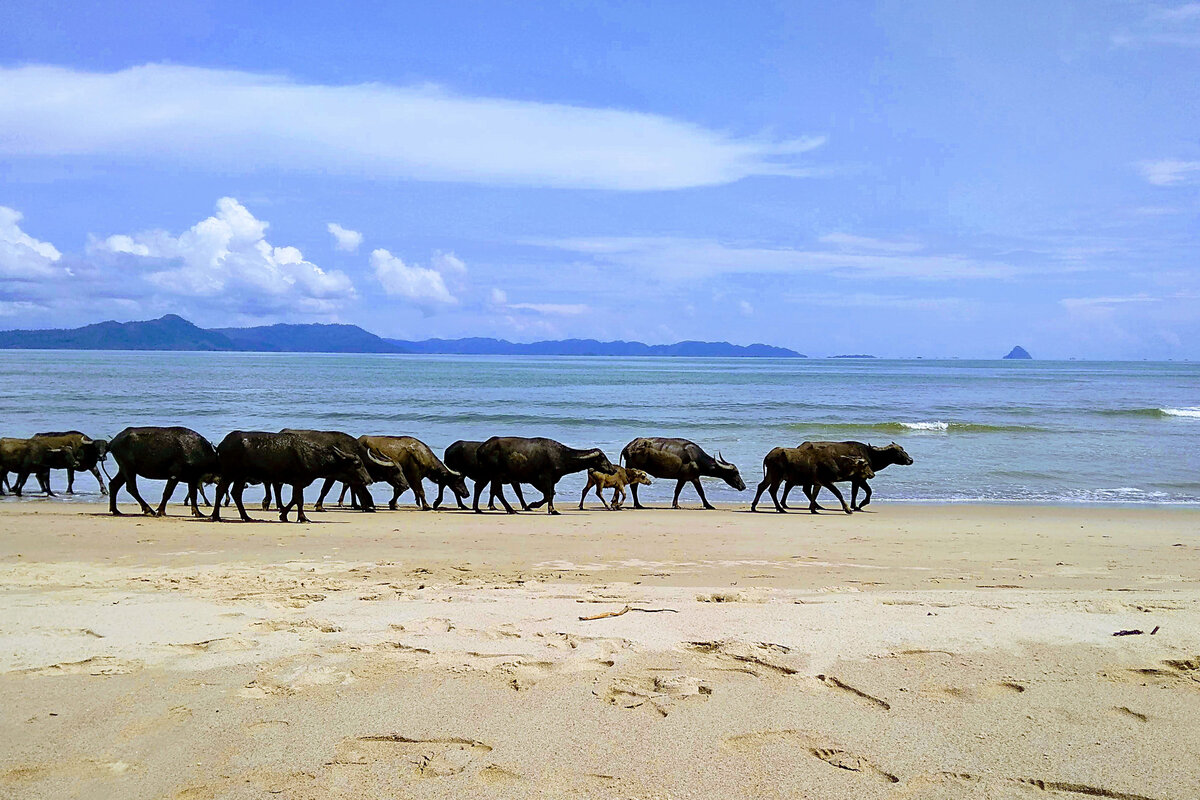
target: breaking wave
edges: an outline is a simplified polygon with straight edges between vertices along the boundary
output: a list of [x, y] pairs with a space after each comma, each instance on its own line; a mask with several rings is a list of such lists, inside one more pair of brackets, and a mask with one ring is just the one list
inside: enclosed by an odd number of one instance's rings
[[1160, 408], [1146, 408], [1114, 409], [1104, 410], [1098, 413], [1108, 416], [1122, 416], [1156, 418], [1184, 417], [1189, 418], [1200, 418], [1200, 406], [1174, 408], [1170, 407]]
[[875, 431], [893, 433], [943, 434], [948, 433], [1028, 433], [1044, 431], [1046, 429], [1035, 426], [973, 423], [945, 421], [890, 421], [869, 423], [790, 423], [786, 427], [793, 430], [812, 430], [816, 429], [844, 431]]

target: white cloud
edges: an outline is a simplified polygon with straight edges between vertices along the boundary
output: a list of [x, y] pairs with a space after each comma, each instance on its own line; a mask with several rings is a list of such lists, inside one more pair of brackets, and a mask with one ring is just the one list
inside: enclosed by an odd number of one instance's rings
[[39, 281], [67, 273], [55, 266], [61, 259], [61, 253], [49, 242], [37, 240], [23, 231], [19, 224], [24, 215], [14, 209], [0, 205], [0, 278], [15, 281]]
[[405, 264], [403, 260], [385, 249], [380, 248], [371, 252], [370, 261], [375, 276], [388, 295], [404, 297], [422, 304], [457, 304], [457, 300], [449, 291], [441, 273], [435, 269]]
[[335, 245], [338, 250], [350, 252], [356, 252], [363, 241], [363, 233], [345, 228], [337, 223], [328, 223], [327, 227], [328, 231], [332, 234], [335, 240]]
[[1144, 178], [1152, 184], [1159, 186], [1167, 186], [1193, 182], [1200, 179], [1200, 161], [1187, 161], [1175, 159], [1166, 159], [1162, 160], [1140, 162], [1138, 166]]
[[79, 155], [203, 164], [229, 171], [247, 171], [266, 167], [426, 180], [623, 190], [662, 190], [725, 184], [755, 175], [803, 176], [814, 171], [799, 157], [822, 143], [822, 138], [738, 137], [653, 113], [456, 95], [436, 87], [369, 84], [334, 86], [301, 83], [275, 76], [228, 70], [153, 64], [107, 74], [51, 66], [0, 68], [0, 154], [17, 157]]
[[490, 293], [490, 302], [494, 305], [507, 305], [507, 293], [501, 289], [493, 287]]
[[995, 279], [1012, 277], [1026, 271], [1013, 264], [952, 254], [934, 254], [918, 252], [885, 252], [876, 248], [853, 249], [842, 239], [838, 248], [827, 250], [798, 249], [779, 247], [727, 245], [713, 240], [669, 237], [600, 237], [551, 240], [535, 240], [529, 243], [581, 254], [603, 264], [668, 279], [691, 279], [714, 276], [771, 273], [795, 274], [812, 273], [879, 278], [902, 278], [924, 280]]
[[585, 304], [526, 303], [513, 303], [506, 305], [507, 309], [530, 311], [538, 314], [562, 316], [575, 316], [583, 314], [589, 311], [590, 307]]
[[340, 271], [326, 271], [305, 260], [297, 247], [275, 247], [264, 238], [268, 223], [257, 219], [233, 197], [218, 199], [216, 214], [203, 220], [177, 236], [161, 231], [147, 231], [131, 235], [119, 234], [91, 243], [90, 252], [121, 256], [147, 268], [144, 278], [161, 292], [180, 296], [206, 298], [233, 298], [242, 305], [265, 308], [296, 308], [310, 312], [330, 311], [356, 296], [350, 278]]
[[1122, 47], [1130, 47], [1142, 45], [1162, 45], [1188, 47], [1200, 47], [1200, 4], [1194, 2], [1172, 7], [1153, 6], [1142, 19], [1131, 28], [1115, 34], [1112, 38], [1113, 43]]
[[744, 299], [739, 302], [739, 311], [744, 316], [753, 316], [754, 312], [754, 308], [752, 304]]
[[466, 264], [452, 252], [448, 252], [436, 251], [432, 259], [432, 266], [439, 271], [443, 273], [466, 273], [467, 269]]
[[1096, 307], [1108, 307], [1136, 303], [1153, 303], [1162, 302], [1162, 298], [1150, 296], [1145, 294], [1118, 296], [1082, 297], [1078, 298], [1064, 298], [1059, 301], [1061, 305], [1069, 309], [1080, 309]]
[[819, 241], [849, 250], [863, 250], [889, 252], [914, 252], [921, 249], [920, 243], [908, 240], [893, 241], [837, 232], [820, 236]]

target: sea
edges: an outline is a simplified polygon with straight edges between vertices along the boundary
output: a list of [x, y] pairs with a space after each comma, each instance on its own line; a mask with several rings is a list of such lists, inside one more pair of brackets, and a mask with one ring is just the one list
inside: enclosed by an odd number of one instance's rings
[[[574, 447], [601, 447], [614, 462], [628, 440], [640, 436], [682, 436], [738, 465], [749, 489], [739, 494], [718, 480], [705, 480], [706, 491], [713, 502], [747, 502], [762, 474], [762, 458], [772, 447], [814, 440], [856, 440], [878, 445], [899, 442], [916, 461], [912, 466], [891, 466], [873, 480], [876, 502], [1200, 505], [1200, 364], [1187, 362], [991, 361], [947, 360], [616, 358], [168, 352], [0, 351], [0, 436], [24, 436], [40, 431], [78, 429], [94, 437], [111, 437], [127, 426], [183, 424], [218, 442], [229, 430], [275, 430], [292, 427], [417, 436], [439, 453], [454, 440], [506, 435], [551, 437]], [[560, 483], [558, 502], [577, 501], [584, 479], [576, 474]], [[77, 477], [78, 501], [99, 501], [95, 480], [87, 475]], [[666, 503], [674, 486], [659, 480], [642, 497]], [[683, 499], [695, 503], [693, 491], [686, 487]], [[66, 479], [56, 474], [53, 485], [61, 489]]]

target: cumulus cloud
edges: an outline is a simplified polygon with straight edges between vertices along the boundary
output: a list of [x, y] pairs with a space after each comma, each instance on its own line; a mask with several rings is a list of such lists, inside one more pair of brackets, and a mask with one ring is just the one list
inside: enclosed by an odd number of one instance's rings
[[0, 205], [0, 278], [13, 281], [39, 281], [65, 273], [55, 265], [63, 258], [61, 252], [48, 242], [38, 240], [24, 232], [19, 225], [24, 216], [14, 209]]
[[363, 233], [345, 228], [337, 223], [328, 223], [327, 228], [334, 238], [336, 249], [349, 252], [356, 252], [363, 241]]
[[448, 289], [441, 273], [436, 269], [407, 264], [399, 257], [384, 249], [380, 248], [373, 251], [370, 256], [370, 261], [375, 277], [389, 296], [399, 296], [416, 302], [423, 305], [452, 305], [458, 302]]
[[1139, 167], [1143, 176], [1149, 183], [1159, 186], [1167, 186], [1193, 182], [1200, 179], [1200, 161], [1189, 161], [1174, 159], [1162, 159], [1164, 160], [1146, 161], [1140, 162]]
[[663, 190], [724, 184], [755, 175], [800, 176], [814, 173], [801, 156], [822, 143], [822, 138], [738, 137], [661, 115], [614, 109], [463, 96], [430, 86], [398, 86], [379, 83], [339, 86], [302, 83], [280, 77], [231, 70], [152, 64], [105, 74], [51, 66], [0, 67], [0, 154], [19, 157], [64, 155], [159, 160], [244, 171], [266, 167], [426, 180], [620, 190]]
[[205, 298], [226, 298], [251, 307], [276, 308], [292, 307], [311, 312], [330, 311], [354, 297], [355, 291], [350, 278], [340, 271], [327, 271], [304, 259], [300, 250], [290, 246], [276, 247], [265, 239], [268, 222], [259, 220], [233, 197], [218, 199], [216, 213], [177, 236], [158, 230], [131, 234], [117, 234], [91, 243], [92, 254], [105, 254], [132, 262], [144, 268], [144, 278], [159, 291], [179, 296]]

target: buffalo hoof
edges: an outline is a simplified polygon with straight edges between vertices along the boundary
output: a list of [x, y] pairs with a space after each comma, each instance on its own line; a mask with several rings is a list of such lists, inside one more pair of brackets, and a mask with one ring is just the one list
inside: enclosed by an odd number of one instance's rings
[[114, 508], [110, 510], [110, 514], [113, 516], [124, 516], [123, 512], [122, 512], [115, 508]]
[[785, 514], [789, 512], [785, 509], [781, 507], [777, 507], [776, 510], [779, 513], [783, 513]]
[[716, 510], [714, 506], [710, 504], [706, 504], [703, 506], [704, 510]]
[[392, 501], [393, 502], [389, 502], [388, 506], [389, 510], [390, 510], [394, 511], [398, 509], [398, 506], [396, 502]]
[[296, 521], [298, 523], [308, 523], [309, 519], [304, 514], [298, 514]]

